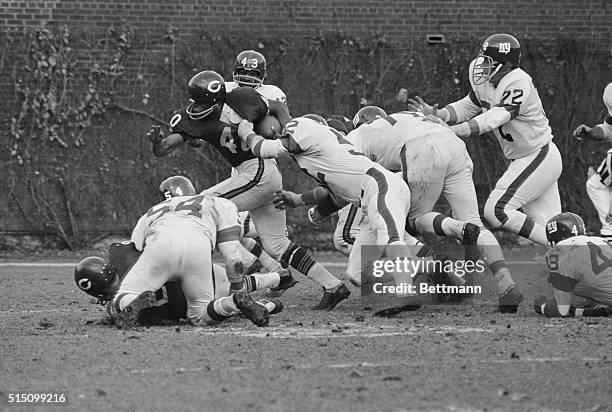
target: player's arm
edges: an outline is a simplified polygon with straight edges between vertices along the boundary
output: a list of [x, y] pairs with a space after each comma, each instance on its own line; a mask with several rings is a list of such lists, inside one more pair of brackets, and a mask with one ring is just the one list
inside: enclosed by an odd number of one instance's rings
[[438, 103], [432, 106], [426, 103], [418, 96], [413, 99], [409, 99], [408, 104], [409, 109], [412, 110], [421, 112], [426, 115], [432, 115], [451, 125], [464, 122], [474, 117], [482, 112], [482, 107], [473, 90], [467, 95], [467, 96], [460, 100], [449, 104], [440, 110], [438, 107]]
[[247, 120], [242, 120], [238, 127], [238, 134], [251, 150], [251, 151], [256, 157], [265, 158], [277, 158], [282, 154], [287, 152], [281, 140], [277, 139], [272, 140], [266, 139], [260, 135], [254, 132], [252, 123]]
[[612, 115], [607, 114], [602, 123], [593, 127], [592, 128], [583, 124], [579, 125], [574, 131], [573, 134], [576, 138], [580, 139], [584, 139], [598, 141], [612, 142]]
[[154, 155], [158, 157], [164, 156], [186, 143], [184, 137], [178, 133], [173, 133], [167, 136], [164, 133], [158, 125], [154, 125], [147, 134], [148, 139], [151, 141]]
[[138, 221], [132, 232], [131, 237], [131, 241], [136, 249], [141, 252], [143, 250], [145, 243], [146, 232], [148, 228], [147, 214], [141, 216]]
[[331, 195], [329, 189], [320, 185], [309, 191], [299, 194], [289, 191], [280, 190], [275, 193], [274, 200], [275, 207], [279, 209], [286, 209], [287, 207], [294, 208], [306, 205], [317, 205], [321, 202], [325, 202]]

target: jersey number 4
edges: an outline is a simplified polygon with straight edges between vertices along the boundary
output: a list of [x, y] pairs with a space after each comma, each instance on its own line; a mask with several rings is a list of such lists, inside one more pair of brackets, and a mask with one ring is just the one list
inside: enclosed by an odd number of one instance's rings
[[608, 268], [612, 266], [612, 260], [607, 256], [603, 252], [601, 248], [597, 245], [591, 242], [587, 242], [590, 254], [592, 270], [595, 275], [598, 275]]

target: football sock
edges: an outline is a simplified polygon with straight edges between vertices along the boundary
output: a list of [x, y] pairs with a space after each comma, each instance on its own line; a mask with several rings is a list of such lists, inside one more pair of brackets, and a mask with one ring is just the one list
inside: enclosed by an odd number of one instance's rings
[[544, 226], [541, 225], [535, 222], [533, 218], [523, 213], [516, 210], [505, 210], [504, 212], [507, 217], [507, 221], [502, 226], [504, 229], [509, 230], [521, 236], [529, 239], [541, 245], [547, 245], [548, 243]]
[[[215, 300], [211, 302], [213, 305], [212, 309], [215, 313], [224, 317], [234, 316], [238, 311], [232, 295], [227, 297], [222, 297]], [[211, 318], [215, 318], [211, 316]], [[210, 310], [210, 303], [209, 308]]]
[[418, 233], [425, 233], [436, 234], [440, 236], [453, 236], [460, 239], [463, 231], [464, 223], [466, 222], [459, 221], [437, 212], [429, 212], [415, 219], [415, 227]]
[[261, 273], [245, 277], [245, 281], [247, 281], [247, 277], [249, 283], [254, 286], [252, 290], [246, 289], [250, 291], [265, 289], [268, 288], [273, 288], [279, 285], [280, 281], [280, 277], [279, 273], [275, 272], [268, 273]]
[[263, 249], [254, 239], [248, 238], [242, 238], [241, 242], [246, 249], [252, 254], [256, 256], [266, 270], [270, 272], [277, 272], [282, 269], [281, 264], [275, 260], [267, 253]]

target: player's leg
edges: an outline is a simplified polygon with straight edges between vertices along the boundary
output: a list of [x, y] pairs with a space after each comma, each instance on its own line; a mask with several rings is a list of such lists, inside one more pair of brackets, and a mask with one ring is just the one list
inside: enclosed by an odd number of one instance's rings
[[[551, 142], [534, 154], [521, 158], [513, 160], [506, 171], [499, 180], [486, 202], [484, 212], [486, 220], [494, 227], [499, 227], [511, 231], [542, 245], [547, 245], [546, 235], [544, 226], [546, 222], [538, 215], [539, 222], [534, 217], [520, 211], [518, 209], [538, 198], [552, 187], [556, 187], [556, 183], [561, 171], [561, 158], [557, 147]], [[550, 201], [551, 205], [558, 203]]]
[[258, 326], [264, 326], [268, 324], [268, 311], [262, 306], [257, 304], [244, 292], [235, 293], [229, 296], [215, 297], [216, 282], [213, 274], [212, 253], [209, 240], [198, 233], [184, 233], [175, 242], [173, 249], [173, 258], [171, 264], [175, 275], [180, 281], [187, 300], [187, 318], [194, 325], [214, 324], [225, 320], [233, 316], [240, 311]]
[[335, 248], [346, 256], [350, 254], [351, 250], [359, 232], [359, 226], [362, 216], [361, 210], [357, 206], [350, 204], [338, 211], [338, 219], [333, 236], [333, 243]]
[[[275, 208], [271, 197], [266, 203], [259, 207], [250, 211], [254, 223], [265, 251], [269, 253], [285, 267], [290, 266], [321, 285], [324, 290], [324, 300], [327, 295], [337, 294], [338, 300], [332, 307], [340, 301], [346, 298], [350, 292], [342, 282], [316, 261], [308, 250], [301, 246], [294, 243], [288, 239], [286, 229], [286, 212]], [[322, 308], [317, 305], [316, 309], [332, 309], [330, 308]]]
[[155, 300], [155, 293], [170, 279], [171, 275], [167, 269], [167, 265], [170, 257], [168, 252], [171, 245], [171, 239], [163, 237], [159, 237], [149, 243], [138, 259], [125, 275], [117, 292], [109, 307], [109, 313], [118, 327], [127, 328], [135, 326], [141, 317], [143, 310], [152, 307]]
[[596, 210], [602, 226], [600, 234], [603, 236], [612, 236], [612, 224], [608, 223], [608, 217], [611, 208], [612, 192], [611, 188], [603, 184], [601, 180], [601, 174], [595, 173], [586, 181], [586, 191]]
[[453, 216], [460, 220], [476, 224], [481, 228], [476, 244], [479, 252], [496, 278], [500, 300], [500, 306], [505, 310], [513, 311], [512, 306], [517, 307], [522, 299], [522, 295], [518, 290], [512, 278], [499, 243], [491, 231], [484, 226], [480, 218], [476, 192], [472, 177], [473, 163], [466, 150], [464, 142], [460, 141], [455, 148], [456, 155], [451, 163], [448, 175], [445, 180], [443, 194], [451, 207]]

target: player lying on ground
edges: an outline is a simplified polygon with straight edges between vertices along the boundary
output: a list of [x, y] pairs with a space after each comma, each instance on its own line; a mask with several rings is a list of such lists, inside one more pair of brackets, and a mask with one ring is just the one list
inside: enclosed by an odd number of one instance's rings
[[485, 40], [476, 59], [471, 62], [469, 71], [471, 88], [468, 96], [441, 109], [429, 105], [419, 98], [409, 101], [409, 106], [426, 114], [433, 114], [449, 124], [453, 132], [461, 138], [483, 135], [491, 131], [497, 139], [506, 158], [510, 160], [508, 168], [499, 180], [487, 200], [484, 210], [485, 217], [491, 226], [511, 231], [542, 245], [546, 245], [545, 223], [553, 216], [562, 211], [557, 182], [562, 170], [562, 160], [557, 146], [552, 142], [553, 136], [539, 96], [530, 76], [520, 68], [521, 48], [517, 38], [508, 34], [495, 34]]
[[[590, 236], [586, 236], [586, 228], [581, 217], [573, 213], [566, 212], [557, 215], [550, 219], [546, 226], [546, 232], [548, 240], [552, 246], [547, 253], [546, 258], [549, 271], [548, 280], [552, 286], [553, 298], [548, 300], [543, 296], [535, 297], [534, 308], [536, 313], [543, 314], [549, 317], [586, 316], [612, 316], [612, 245], [603, 238]], [[579, 308], [574, 305], [575, 295], [584, 298], [595, 303], [591, 307]]]
[[264, 250], [280, 263], [277, 268], [291, 266], [322, 286], [324, 290], [321, 300], [313, 309], [318, 310], [331, 309], [348, 296], [346, 285], [314, 260], [309, 251], [289, 240], [286, 228], [286, 212], [273, 207], [273, 194], [282, 188], [282, 178], [275, 160], [258, 158], [251, 152], [250, 147], [237, 135], [238, 124], [243, 118], [255, 122], [267, 115], [268, 107], [264, 98], [252, 87], [239, 87], [226, 94], [223, 78], [213, 71], [204, 71], [197, 74], [188, 82], [187, 89], [192, 101], [187, 107], [175, 111], [170, 122], [172, 132], [167, 137], [157, 128], [153, 128], [148, 135], [153, 145], [153, 151], [156, 156], [163, 156], [183, 145], [200, 146], [205, 142], [213, 145], [226, 160], [236, 169], [237, 174], [204, 191], [209, 194], [231, 200], [240, 211], [248, 211], [256, 228]]
[[[389, 170], [401, 172], [401, 176], [411, 189], [410, 223], [432, 211], [439, 198], [443, 195], [451, 207], [453, 218], [477, 225], [480, 229], [476, 254], [466, 251], [467, 259], [476, 260], [481, 254], [497, 280], [499, 297], [499, 310], [503, 312], [516, 312], [523, 297], [513, 281], [505, 261], [503, 253], [495, 237], [483, 224], [480, 217], [475, 187], [472, 179], [473, 163], [467, 151], [465, 143], [437, 118], [426, 117], [421, 112], [405, 111], [389, 115], [382, 109], [376, 106], [366, 106], [358, 111], [353, 120], [355, 127], [345, 138], [367, 156]], [[444, 234], [434, 220], [432, 225], [437, 235]], [[422, 229], [415, 227], [408, 230], [414, 235], [420, 233]]]
[[[268, 312], [249, 297], [243, 288], [242, 267], [239, 238], [240, 230], [236, 208], [230, 201], [206, 195], [193, 196], [196, 190], [188, 179], [181, 177], [172, 177], [162, 183], [159, 190], [171, 192], [173, 196], [153, 207], [139, 219], [131, 238], [137, 250], [143, 252], [122, 281], [111, 307], [111, 314], [119, 327], [131, 327], [137, 320], [139, 310], [153, 306], [154, 292], [160, 289], [167, 281], [179, 280], [187, 301], [187, 317], [192, 324], [200, 324], [222, 321], [240, 311], [255, 323], [261, 326], [268, 324]], [[231, 296], [215, 299], [215, 285], [212, 273], [212, 249], [216, 243], [225, 260], [225, 265], [231, 288], [235, 293]], [[267, 287], [280, 283], [280, 274], [274, 273], [267, 276]]]
[[[97, 256], [91, 256], [83, 259], [76, 265], [74, 275], [75, 281], [78, 287], [89, 295], [97, 298], [100, 304], [110, 303], [107, 308], [109, 314], [105, 321], [112, 324], [113, 320], [110, 316], [110, 304], [128, 270], [137, 260], [141, 254], [130, 241], [119, 243], [112, 243], [109, 248], [108, 255], [108, 260]], [[179, 324], [181, 320], [187, 320], [187, 302], [179, 282], [169, 280], [155, 294], [156, 299], [152, 307], [141, 311], [137, 319], [138, 323], [146, 325], [168, 325]], [[213, 264], [213, 274], [215, 281], [215, 299], [230, 295], [230, 283], [224, 268], [217, 264]], [[267, 298], [256, 301], [266, 306], [271, 314], [279, 313], [282, 309], [282, 304], [279, 299]], [[245, 275], [245, 289], [250, 285], [258, 286], [258, 274]]]
[[[602, 225], [600, 235], [606, 237], [612, 237], [612, 149], [609, 149], [605, 158], [595, 172], [589, 176], [586, 185], [587, 192], [598, 214], [599, 219]], [[612, 82], [606, 86], [603, 96], [604, 103], [608, 112], [605, 117], [602, 123], [592, 127], [581, 124], [574, 130], [573, 135], [579, 140], [584, 139], [612, 143]]]

